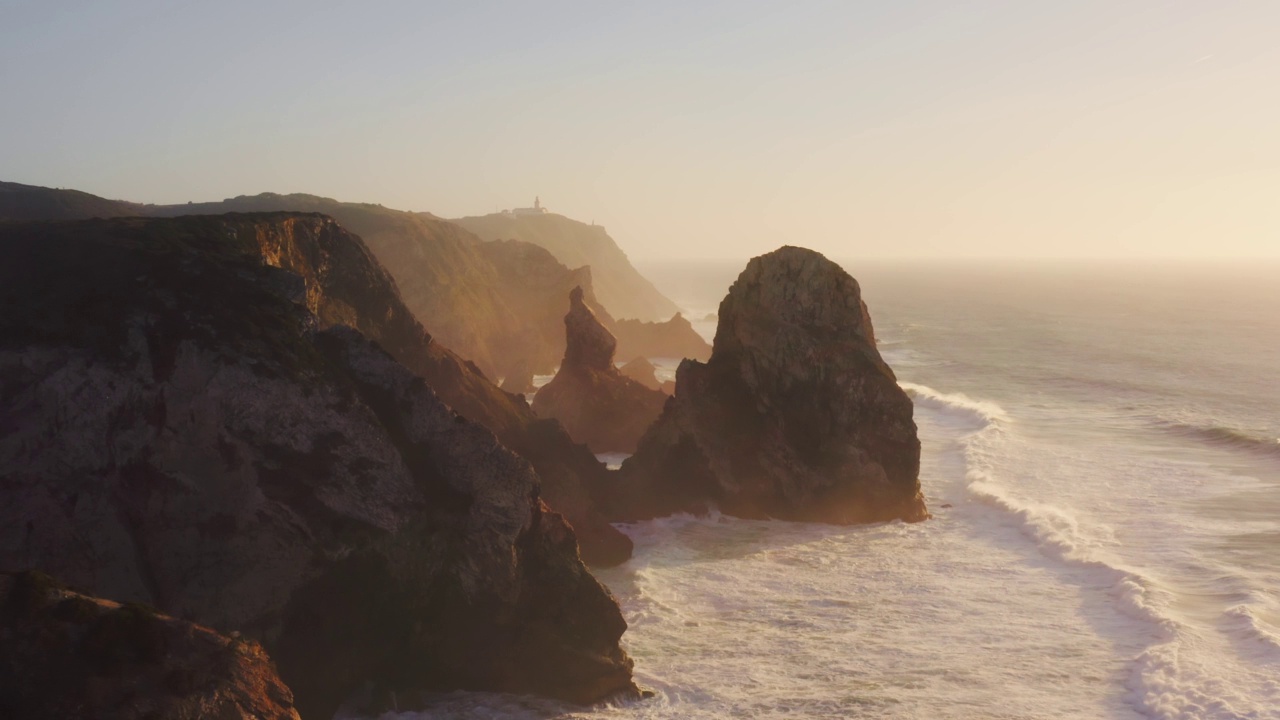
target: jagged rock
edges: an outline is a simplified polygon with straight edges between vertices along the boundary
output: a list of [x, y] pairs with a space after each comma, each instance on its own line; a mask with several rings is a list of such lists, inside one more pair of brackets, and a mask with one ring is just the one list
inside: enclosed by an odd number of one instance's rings
[[[304, 280], [297, 288], [323, 325], [348, 324], [361, 330], [421, 376], [458, 412], [492, 429], [505, 445], [532, 462], [544, 482], [544, 498], [576, 528], [584, 560], [596, 566], [616, 565], [630, 557], [633, 542], [606, 521], [596, 504], [593, 489], [608, 482], [605, 468], [586, 447], [575, 444], [554, 421], [537, 419], [520, 395], [502, 392], [488, 380], [478, 366], [445, 347], [423, 329], [413, 314], [444, 330], [484, 362], [492, 352], [518, 366], [528, 358], [539, 358], [550, 370], [564, 347], [561, 310], [565, 293], [577, 284], [591, 281], [589, 270], [565, 270], [545, 251], [526, 243], [509, 243], [508, 253], [482, 246], [507, 244], [483, 243], [460, 228], [426, 214], [395, 211], [377, 205], [345, 203], [309, 195], [264, 194], [238, 197], [218, 203], [157, 206], [110, 201], [80, 192], [0, 183], [0, 220], [80, 219], [93, 216], [186, 215], [244, 210], [322, 210], [336, 214], [347, 230], [332, 222], [284, 221], [232, 234], [228, 239], [246, 248], [257, 248], [266, 262], [299, 275]], [[368, 233], [384, 262], [396, 269], [401, 289], [361, 240], [346, 231]], [[522, 319], [508, 309], [512, 305], [543, 309]], [[585, 302], [603, 314], [587, 289]], [[537, 340], [525, 336], [529, 327], [536, 328]], [[519, 262], [498, 262], [509, 255]], [[275, 213], [281, 218], [306, 216]], [[538, 300], [546, 292], [553, 302]]]
[[633, 451], [640, 436], [661, 411], [667, 396], [622, 375], [614, 365], [615, 339], [583, 301], [583, 289], [575, 288], [570, 294], [570, 311], [565, 315], [566, 347], [564, 359], [555, 377], [536, 394], [532, 407], [539, 416], [558, 419], [573, 439], [584, 443], [597, 453]]
[[644, 357], [638, 356], [622, 366], [619, 370], [621, 374], [652, 390], [662, 390], [664, 384], [659, 382], [656, 376], [656, 367]]
[[643, 322], [636, 320], [617, 320], [610, 329], [617, 338], [619, 357], [674, 358], [687, 358], [704, 361], [710, 357], [711, 347], [693, 328], [690, 322], [678, 313], [665, 322]]
[[[386, 688], [481, 689], [534, 693], [586, 703], [633, 691], [630, 660], [617, 644], [625, 625], [614, 599], [581, 565], [572, 528], [541, 502], [539, 478], [529, 463], [509, 451], [486, 429], [455, 414], [422, 379], [339, 319], [375, 328], [405, 356], [471, 378], [450, 354], [432, 355], [429, 340], [404, 309], [356, 291], [360, 274], [382, 269], [354, 262], [365, 249], [328, 219], [318, 216], [227, 216], [153, 220], [131, 219], [0, 227], [0, 520], [0, 567], [38, 567], [99, 595], [152, 605], [169, 614], [262, 639], [307, 718], [328, 717], [349, 692], [370, 682]], [[372, 321], [364, 303], [381, 304], [382, 320]], [[263, 259], [307, 273], [302, 276], [265, 263]]]
[[117, 718], [121, 720], [146, 720], [150, 718], [224, 718], [228, 720], [298, 720], [291, 691], [280, 679], [265, 651], [255, 640], [224, 636], [210, 629], [157, 613], [146, 606], [121, 604], [76, 593], [61, 586], [39, 572], [0, 573], [0, 717], [36, 720], [74, 718]]
[[918, 480], [920, 450], [911, 402], [876, 349], [871, 321], [856, 281], [837, 265], [809, 249], [786, 247], [751, 260], [721, 304], [713, 354], [706, 364], [686, 359], [678, 368], [676, 394], [622, 467], [614, 511], [620, 520], [705, 509], [710, 503], [733, 515], [847, 523], [900, 519], [914, 521], [928, 518]]

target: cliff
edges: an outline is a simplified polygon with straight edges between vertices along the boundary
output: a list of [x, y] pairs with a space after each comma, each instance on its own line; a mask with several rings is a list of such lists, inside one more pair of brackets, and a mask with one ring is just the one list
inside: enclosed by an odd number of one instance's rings
[[684, 511], [700, 511], [712, 504], [733, 515], [845, 523], [927, 518], [918, 478], [920, 449], [911, 402], [876, 349], [871, 321], [856, 281], [837, 265], [809, 249], [786, 247], [751, 260], [722, 302], [712, 355], [708, 363], [686, 360], [678, 368], [675, 395], [622, 467], [614, 509], [620, 519], [644, 518]]
[[[406, 309], [353, 290], [363, 286], [393, 290], [361, 244], [326, 217], [278, 215], [111, 220], [0, 227], [0, 478], [0, 567], [37, 567], [101, 596], [150, 605], [223, 631], [240, 630], [263, 641], [306, 717], [325, 717], [357, 687], [502, 690], [590, 702], [632, 690], [629, 660], [617, 643], [626, 625], [613, 599], [582, 566], [571, 527], [542, 502], [539, 478], [529, 463], [505, 448], [487, 429], [456, 414], [423, 380], [352, 328], [328, 325], [345, 319], [379, 334], [389, 350], [439, 366], [436, 374], [485, 387], [473, 400], [506, 396], [446, 352], [438, 353]], [[367, 302], [385, 315], [379, 326], [362, 306]]]
[[555, 377], [534, 396], [533, 409], [539, 416], [557, 419], [575, 440], [585, 443], [595, 452], [633, 452], [640, 437], [661, 411], [667, 396], [659, 391], [649, 389], [622, 374], [614, 365], [615, 339], [584, 302], [582, 288], [575, 288], [570, 295], [570, 309], [564, 317], [566, 332], [566, 348], [564, 358]]
[[314, 212], [329, 215], [350, 231], [360, 236], [392, 275], [407, 307], [442, 343], [474, 363], [494, 382], [526, 365], [537, 373], [552, 372], [561, 347], [558, 323], [548, 324], [538, 310], [562, 301], [564, 291], [590, 279], [555, 262], [553, 257], [509, 244], [490, 246], [459, 226], [425, 213], [404, 212], [370, 204], [348, 203], [310, 195], [266, 193], [214, 202], [148, 208], [148, 214], [166, 216], [236, 212]]
[[459, 225], [485, 240], [513, 239], [528, 242], [547, 249], [561, 263], [570, 268], [589, 266], [592, 271], [595, 292], [602, 305], [618, 318], [630, 318], [648, 321], [665, 321], [679, 311], [678, 307], [663, 295], [633, 267], [624, 253], [602, 227], [583, 223], [557, 214], [522, 216], [492, 214], [453, 220]]
[[[71, 208], [56, 219], [104, 206], [126, 214], [129, 209], [148, 215], [180, 216], [203, 210], [220, 213], [235, 209], [328, 209], [379, 240], [383, 262], [398, 270], [398, 282], [382, 268], [363, 242], [331, 222], [314, 236], [254, 231], [241, 238], [245, 247], [259, 250], [267, 262], [300, 274], [306, 282], [309, 307], [325, 325], [351, 324], [379, 342], [400, 361], [425, 378], [453, 409], [493, 430], [503, 443], [532, 462], [543, 480], [545, 497], [577, 529], [584, 559], [595, 565], [618, 564], [630, 557], [632, 542], [607, 522], [596, 507], [592, 489], [605, 482], [605, 467], [553, 422], [537, 419], [522, 398], [498, 390], [491, 359], [488, 378], [468, 353], [428, 335], [414, 318], [429, 318], [483, 359], [499, 353], [510, 377], [553, 371], [564, 347], [560, 316], [564, 295], [577, 284], [591, 281], [587, 270], [570, 271], [555, 262], [548, 252], [526, 243], [483, 243], [454, 226], [427, 215], [390, 210], [376, 205], [343, 203], [313, 196], [265, 194], [200, 205], [144, 206], [105, 200], [73, 191], [17, 186], [12, 204], [28, 218], [52, 207]], [[417, 303], [405, 303], [400, 288], [407, 287]], [[286, 222], [286, 226], [300, 231], [310, 225]], [[588, 290], [587, 302], [602, 311]]]
[[224, 636], [208, 628], [157, 613], [142, 605], [125, 605], [72, 592], [38, 573], [0, 573], [0, 696], [0, 717], [34, 720], [62, 720], [68, 718], [116, 718], [120, 720], [147, 720], [151, 718], [224, 718], [228, 720], [298, 720], [291, 691], [284, 685], [262, 647], [252, 640]]

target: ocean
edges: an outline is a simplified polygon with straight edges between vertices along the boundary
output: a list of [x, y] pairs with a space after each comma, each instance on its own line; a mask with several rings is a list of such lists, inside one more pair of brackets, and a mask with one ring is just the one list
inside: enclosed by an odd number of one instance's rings
[[[585, 710], [531, 698], [463, 693], [440, 695], [425, 711], [387, 715], [402, 718], [936, 718], [977, 719], [1144, 718], [1194, 720], [1280, 717], [1280, 266], [890, 265], [843, 263], [863, 286], [884, 356], [912, 398], [923, 447], [921, 480], [933, 520], [854, 527], [682, 516], [620, 527], [637, 542], [631, 562], [596, 573], [619, 599], [630, 628], [622, 640], [636, 662], [636, 679], [654, 698]], [[710, 338], [715, 309], [741, 263], [641, 266]]]

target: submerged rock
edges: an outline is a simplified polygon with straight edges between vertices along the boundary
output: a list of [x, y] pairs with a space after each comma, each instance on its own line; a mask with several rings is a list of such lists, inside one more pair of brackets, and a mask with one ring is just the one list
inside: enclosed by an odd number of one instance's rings
[[291, 692], [260, 645], [252, 640], [222, 635], [208, 628], [157, 613], [143, 605], [125, 605], [76, 593], [62, 587], [40, 572], [0, 573], [0, 716], [8, 718], [117, 718], [121, 720], [146, 720], [152, 718], [217, 718], [229, 720], [299, 720]]
[[572, 528], [542, 502], [539, 478], [528, 462], [505, 448], [489, 430], [456, 414], [422, 379], [341, 319], [370, 328], [408, 359], [471, 378], [449, 354], [435, 356], [411, 314], [379, 326], [361, 306], [376, 297], [339, 292], [359, 285], [329, 275], [380, 272], [376, 264], [337, 261], [352, 239], [321, 216], [270, 215], [97, 221], [0, 227], [0, 478], [0, 567], [38, 567], [98, 595], [151, 605], [165, 613], [259, 638], [272, 654], [306, 718], [327, 718], [350, 691], [369, 683], [385, 688], [480, 689], [540, 694], [587, 704], [633, 690], [630, 660], [617, 643], [626, 626], [614, 599], [582, 566]]
[[918, 480], [920, 447], [911, 402], [876, 349], [871, 321], [856, 281], [837, 265], [809, 249], [786, 247], [751, 260], [722, 303], [712, 356], [706, 364], [686, 359], [678, 368], [676, 394], [623, 466], [613, 512], [618, 519], [646, 518], [683, 511], [700, 511], [712, 504], [733, 515], [847, 523], [900, 519], [915, 521], [928, 518]]
[[615, 339], [583, 301], [582, 288], [575, 288], [570, 294], [570, 311], [565, 315], [566, 347], [564, 359], [555, 377], [536, 394], [532, 407], [539, 416], [558, 419], [574, 440], [585, 443], [595, 453], [634, 451], [638, 439], [661, 411], [667, 395], [650, 389], [620, 373], [614, 365]]

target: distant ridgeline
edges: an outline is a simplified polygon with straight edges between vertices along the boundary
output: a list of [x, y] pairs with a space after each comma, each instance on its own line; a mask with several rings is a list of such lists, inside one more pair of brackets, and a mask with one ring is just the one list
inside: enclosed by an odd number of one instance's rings
[[458, 218], [454, 222], [485, 240], [513, 239], [535, 244], [548, 250], [558, 261], [571, 268], [590, 266], [596, 298], [614, 317], [664, 322], [679, 312], [679, 308], [661, 293], [633, 267], [626, 255], [602, 226], [581, 222], [547, 211], [538, 198], [532, 208], [518, 208], [484, 216]]

